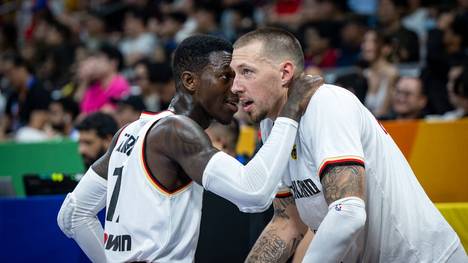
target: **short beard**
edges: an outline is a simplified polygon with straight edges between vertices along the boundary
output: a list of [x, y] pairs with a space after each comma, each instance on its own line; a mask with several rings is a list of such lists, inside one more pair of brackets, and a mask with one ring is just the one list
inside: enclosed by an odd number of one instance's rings
[[267, 118], [267, 112], [265, 111], [266, 112], [261, 112], [256, 116], [252, 115], [252, 113], [248, 113], [249, 116], [252, 122], [256, 123], [260, 123], [263, 120]]

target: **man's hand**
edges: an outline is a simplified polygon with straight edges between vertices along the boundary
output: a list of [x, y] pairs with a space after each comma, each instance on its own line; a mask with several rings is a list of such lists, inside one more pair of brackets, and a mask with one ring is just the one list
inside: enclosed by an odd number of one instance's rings
[[288, 99], [279, 116], [282, 117], [287, 117], [298, 121], [306, 109], [312, 96], [319, 87], [324, 84], [323, 77], [316, 75], [317, 76], [307, 75], [302, 75], [294, 80], [288, 90]]

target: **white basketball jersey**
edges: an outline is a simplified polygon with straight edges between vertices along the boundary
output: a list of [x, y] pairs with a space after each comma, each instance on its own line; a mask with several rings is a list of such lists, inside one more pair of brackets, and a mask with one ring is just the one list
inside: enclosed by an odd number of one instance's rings
[[[442, 216], [427, 196], [416, 178], [402, 153], [392, 139], [374, 117], [359, 101], [353, 94], [342, 88], [331, 85], [323, 85], [313, 96], [304, 115], [301, 119], [295, 145], [282, 184], [289, 187], [295, 199], [301, 219], [313, 230], [318, 230], [321, 222], [328, 212], [328, 206], [325, 200], [319, 176], [329, 164], [361, 164], [365, 166], [366, 188], [366, 205], [367, 219], [365, 227], [345, 258], [344, 262], [444, 262], [460, 243], [458, 236]], [[261, 123], [262, 139], [267, 137], [273, 124], [272, 120], [265, 120]]]
[[130, 124], [122, 130], [110, 158], [108, 171], [107, 196], [107, 205], [105, 225], [105, 251], [108, 262], [129, 262], [133, 261], [156, 262], [193, 262], [196, 247], [198, 239], [201, 214], [203, 188], [193, 181], [171, 193], [165, 190], [151, 174], [145, 162], [151, 161], [144, 158], [145, 151], [144, 144], [146, 135], [158, 120], [173, 114], [172, 112], [166, 111], [155, 115], [143, 114], [140, 119]]

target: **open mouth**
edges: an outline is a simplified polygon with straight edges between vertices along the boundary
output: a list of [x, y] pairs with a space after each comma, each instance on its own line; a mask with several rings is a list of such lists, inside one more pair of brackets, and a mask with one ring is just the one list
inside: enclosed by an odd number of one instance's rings
[[252, 109], [254, 102], [253, 100], [248, 99], [246, 100], [241, 100], [241, 105], [244, 111], [248, 112]]

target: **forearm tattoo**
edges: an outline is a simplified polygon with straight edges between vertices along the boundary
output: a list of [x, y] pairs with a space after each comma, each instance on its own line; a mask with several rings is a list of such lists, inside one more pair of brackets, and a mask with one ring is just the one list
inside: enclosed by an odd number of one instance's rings
[[290, 205], [295, 205], [293, 197], [287, 197], [285, 198], [281, 198], [275, 199], [273, 204], [274, 206], [274, 216], [277, 218], [291, 219], [290, 218], [286, 212], [286, 208]]
[[256, 243], [245, 262], [248, 263], [275, 263], [286, 262], [291, 256], [295, 251], [301, 240], [303, 239], [304, 235], [302, 234], [292, 239], [288, 242], [284, 240], [276, 234], [277, 230], [276, 228], [272, 228], [264, 233]]
[[286, 241], [281, 239], [278, 235], [275, 234], [276, 230], [274, 227], [263, 234], [262, 235], [253, 248], [246, 262], [251, 263], [258, 263], [263, 262], [261, 263], [274, 262], [280, 262], [280, 260], [283, 256], [287, 250], [287, 246]]
[[[269, 226], [262, 234], [255, 244], [246, 260], [247, 263], [277, 263], [286, 262], [294, 253], [297, 247], [304, 236], [304, 234], [300, 233], [292, 237], [290, 233], [285, 235], [287, 237], [281, 237], [279, 233], [285, 233], [285, 229], [278, 228], [276, 226]], [[295, 206], [294, 197], [288, 197], [286, 198], [278, 198], [273, 201], [274, 209], [274, 216], [272, 222], [279, 219], [286, 220], [290, 220], [290, 216], [288, 215], [287, 208], [292, 205]]]
[[324, 195], [326, 200], [328, 204], [345, 197], [354, 196], [363, 198], [365, 190], [364, 168], [358, 165], [336, 165], [328, 170], [323, 177], [322, 181], [322, 185], [324, 189]]

